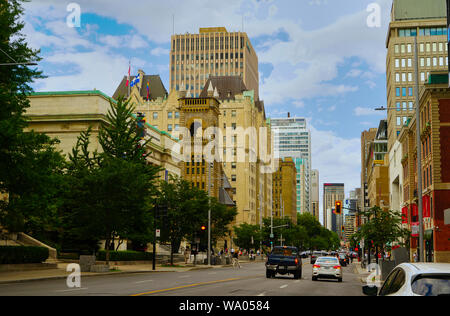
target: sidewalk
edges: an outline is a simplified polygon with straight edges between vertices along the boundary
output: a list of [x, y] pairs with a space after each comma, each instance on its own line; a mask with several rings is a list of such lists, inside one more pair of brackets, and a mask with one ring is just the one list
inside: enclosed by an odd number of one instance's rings
[[[156, 268], [154, 272], [152, 264], [121, 265], [119, 266], [110, 265], [110, 272], [106, 273], [100, 273], [82, 272], [80, 276], [85, 277], [104, 276], [122, 274], [147, 273], [172, 272], [182, 272], [216, 268], [231, 267], [231, 265], [215, 265], [209, 266], [201, 264], [194, 265], [191, 263], [186, 264], [184, 263], [177, 263], [175, 267], [168, 267], [157, 263]], [[68, 263], [59, 263], [57, 269], [38, 270], [34, 270], [15, 272], [0, 272], [0, 284], [34, 281], [57, 279], [65, 279], [72, 273], [66, 271]], [[255, 261], [240, 261], [241, 264], [253, 263]]]
[[[362, 268], [361, 266], [361, 262], [355, 262], [355, 261], [353, 262], [354, 272], [355, 274], [359, 275], [359, 279], [360, 279], [362, 283], [367, 284], [367, 281], [369, 276], [372, 272], [367, 271], [367, 268]], [[377, 281], [379, 281], [381, 276], [380, 275], [376, 277], [375, 276], [374, 282]]]

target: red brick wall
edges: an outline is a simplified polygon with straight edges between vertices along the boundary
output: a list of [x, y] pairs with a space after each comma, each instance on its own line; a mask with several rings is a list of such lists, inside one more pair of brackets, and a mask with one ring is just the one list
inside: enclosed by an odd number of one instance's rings
[[442, 178], [442, 182], [446, 183], [450, 182], [450, 127], [444, 126], [440, 128], [440, 134], [441, 156], [441, 162]]
[[440, 99], [439, 102], [439, 108], [440, 118], [440, 122], [446, 123], [450, 122], [450, 99]]
[[435, 251], [450, 251], [450, 225], [445, 226], [444, 219], [444, 210], [450, 209], [450, 190], [441, 190], [439, 191], [434, 191], [434, 197], [433, 201], [434, 207], [434, 226], [440, 228], [435, 231], [434, 237], [435, 241]]

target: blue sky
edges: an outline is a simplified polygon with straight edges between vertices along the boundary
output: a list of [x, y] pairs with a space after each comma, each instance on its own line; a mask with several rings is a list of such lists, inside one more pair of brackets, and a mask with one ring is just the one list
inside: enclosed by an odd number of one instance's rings
[[[128, 61], [131, 60], [132, 72], [142, 69], [148, 74], [159, 74], [168, 89], [170, 36], [173, 31], [172, 16], [175, 15], [175, 33], [197, 33], [200, 27], [225, 26], [230, 32], [244, 30], [250, 37], [260, 61], [260, 93], [265, 102], [267, 117], [285, 117], [289, 111], [292, 116], [307, 117], [312, 134], [312, 167], [320, 171], [320, 183], [333, 182], [345, 182], [347, 192], [360, 186], [360, 136], [362, 131], [376, 126], [385, 114], [371, 110], [386, 103], [385, 44], [392, 0], [231, 0], [227, 1], [207, 0], [137, 0], [130, 2], [115, 0], [76, 1], [46, 0], [35, 0], [25, 5], [25, 33], [31, 46], [40, 49], [44, 59], [39, 66], [49, 78], [35, 82], [34, 87], [37, 91], [86, 90], [95, 88], [111, 95], [128, 69]], [[81, 28], [67, 27], [67, 4], [75, 2], [81, 7]], [[380, 5], [381, 27], [371, 27], [366, 24], [370, 13], [366, 8], [373, 3]]]

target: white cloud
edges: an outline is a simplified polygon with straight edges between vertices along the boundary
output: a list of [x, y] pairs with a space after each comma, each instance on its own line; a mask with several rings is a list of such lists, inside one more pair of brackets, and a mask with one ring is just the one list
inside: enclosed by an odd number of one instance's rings
[[155, 47], [157, 48], [152, 49], [150, 53], [155, 56], [169, 56], [171, 50], [160, 47]]

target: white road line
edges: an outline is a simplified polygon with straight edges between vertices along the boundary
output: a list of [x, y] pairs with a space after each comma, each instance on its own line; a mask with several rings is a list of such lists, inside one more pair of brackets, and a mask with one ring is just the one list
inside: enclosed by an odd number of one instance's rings
[[138, 284], [150, 282], [153, 282], [153, 280], [142, 280], [144, 281], [140, 281], [134, 282], [134, 284]]
[[280, 289], [283, 289], [289, 286], [287, 284], [285, 285], [280, 286]]
[[258, 295], [259, 296], [265, 296], [266, 292], [264, 292]]
[[184, 276], [179, 277], [181, 278], [187, 278], [191, 277], [191, 275], [188, 275]]
[[294, 281], [294, 283], [299, 283], [300, 281], [301, 280], [298, 280]]
[[89, 288], [75, 288], [77, 289], [62, 290], [54, 291], [56, 292], [60, 292], [60, 293], [64, 292], [77, 291], [83, 290], [87, 290]]

